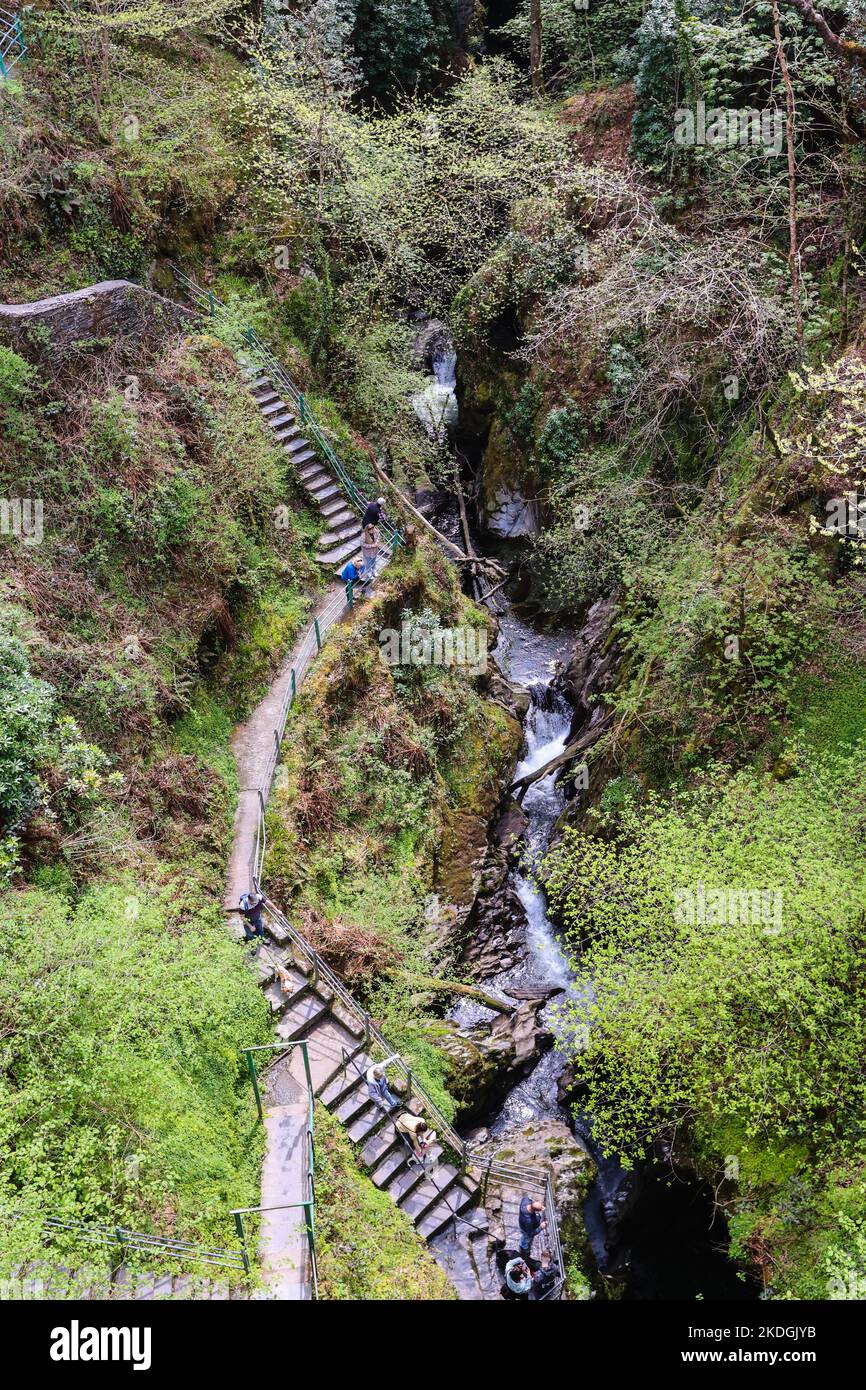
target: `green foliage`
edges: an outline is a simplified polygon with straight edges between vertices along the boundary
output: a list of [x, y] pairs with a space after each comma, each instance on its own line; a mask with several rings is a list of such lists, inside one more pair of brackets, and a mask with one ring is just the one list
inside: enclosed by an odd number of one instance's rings
[[219, 910], [194, 901], [177, 905], [133, 882], [91, 889], [74, 909], [56, 892], [31, 891], [6, 897], [1, 937], [4, 1029], [0, 1115], [6, 1161], [0, 1181], [1, 1207], [120, 1224], [223, 1246], [233, 1243], [228, 1208], [255, 1203], [261, 1142], [239, 1048], [268, 1038], [267, 1009], [235, 943], [226, 938]]
[[[543, 71], [547, 89], [555, 91], [594, 86], [620, 74], [624, 59], [621, 50], [626, 46], [641, 22], [645, 6], [638, 0], [594, 0], [584, 9], [574, 4], [572, 0], [542, 0]], [[529, 54], [530, 12], [529, 0], [519, 0], [516, 15], [493, 32], [499, 41], [506, 40], [515, 53], [528, 65]]]
[[37, 775], [48, 754], [48, 737], [55, 715], [55, 694], [49, 683], [34, 678], [29, 669], [26, 652], [14, 637], [0, 634], [0, 826], [7, 831], [17, 829], [33, 810], [39, 798]]
[[[575, 969], [593, 987], [586, 1049], [575, 1053], [575, 1066], [589, 1087], [588, 1108], [606, 1147], [633, 1155], [661, 1128], [689, 1117], [712, 1127], [733, 1123], [760, 1145], [797, 1140], [841, 1154], [857, 1148], [862, 1104], [862, 983], [866, 882], [856, 852], [866, 807], [855, 780], [863, 746], [818, 759], [791, 757], [798, 774], [779, 783], [770, 776], [715, 767], [702, 782], [664, 802], [652, 795], [639, 806], [630, 803], [599, 826], [605, 838], [569, 831], [546, 865], [548, 888], [575, 951]], [[769, 899], [750, 900], [746, 910], [715, 893], [768, 892]], [[706, 911], [697, 909], [698, 887], [705, 893]]]
[[643, 731], [664, 750], [667, 765], [706, 754], [709, 749], [749, 746], [762, 739], [791, 709], [791, 681], [808, 652], [814, 648], [833, 603], [822, 560], [810, 552], [807, 541], [794, 539], [788, 546], [767, 535], [750, 536], [737, 545], [724, 542], [714, 525], [703, 535], [698, 524], [694, 540], [684, 539], [656, 560], [650, 559], [630, 576], [629, 609], [620, 626], [630, 658], [630, 676], [615, 697], [618, 711], [632, 717], [640, 707]]
[[396, 1207], [387, 1193], [379, 1190], [358, 1170], [351, 1146], [338, 1122], [322, 1107], [317, 1108], [315, 1122], [317, 1162], [316, 1185], [317, 1254], [320, 1298], [346, 1300], [451, 1300], [457, 1295], [405, 1215]]

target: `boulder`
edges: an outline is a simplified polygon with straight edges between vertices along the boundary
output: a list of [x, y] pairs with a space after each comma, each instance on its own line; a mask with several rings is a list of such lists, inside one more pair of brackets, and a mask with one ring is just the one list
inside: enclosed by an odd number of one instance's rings
[[478, 1122], [500, 1103], [514, 1084], [529, 1072], [554, 1041], [553, 1036], [538, 1018], [545, 1000], [524, 1001], [509, 1014], [499, 1014], [491, 1021], [461, 1029], [447, 1019], [437, 1025], [430, 1038], [446, 1056], [448, 1065], [447, 1087], [458, 1103], [460, 1122]]

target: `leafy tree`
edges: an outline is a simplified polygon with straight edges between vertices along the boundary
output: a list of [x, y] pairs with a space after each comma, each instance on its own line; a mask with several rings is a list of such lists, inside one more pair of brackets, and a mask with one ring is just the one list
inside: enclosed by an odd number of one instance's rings
[[[863, 1078], [866, 879], [858, 854], [866, 806], [857, 770], [864, 754], [862, 745], [819, 759], [793, 747], [788, 756], [797, 773], [782, 782], [758, 773], [716, 766], [701, 784], [664, 802], [653, 795], [639, 805], [633, 800], [597, 825], [603, 838], [570, 830], [546, 864], [548, 890], [565, 923], [579, 980], [574, 1001], [567, 1014], [580, 1031], [574, 1059], [578, 1074], [589, 1086], [587, 1105], [604, 1145], [634, 1156], [662, 1127], [699, 1119], [705, 1126], [734, 1123], [747, 1135], [771, 1142], [787, 1136], [817, 1146], [853, 1144], [866, 1095]], [[752, 890], [775, 893], [768, 912], [729, 910], [730, 895]], [[690, 914], [680, 905], [696, 901], [699, 886], [711, 908]]]

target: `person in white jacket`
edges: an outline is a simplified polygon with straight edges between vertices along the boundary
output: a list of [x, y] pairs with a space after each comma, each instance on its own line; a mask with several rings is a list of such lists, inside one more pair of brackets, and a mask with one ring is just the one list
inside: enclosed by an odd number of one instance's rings
[[385, 1069], [399, 1058], [397, 1053], [382, 1062], [373, 1065], [366, 1071], [366, 1079], [370, 1098], [379, 1106], [388, 1112], [401, 1102], [390, 1092], [385, 1075]]

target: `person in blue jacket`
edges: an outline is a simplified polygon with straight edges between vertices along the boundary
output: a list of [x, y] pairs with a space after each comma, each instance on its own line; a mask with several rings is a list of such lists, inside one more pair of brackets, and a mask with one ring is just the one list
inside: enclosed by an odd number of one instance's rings
[[358, 567], [354, 561], [350, 560], [339, 572], [340, 577], [346, 584], [346, 593], [347, 599], [351, 604], [353, 597], [353, 588], [354, 584], [361, 582], [363, 578], [363, 572]]

